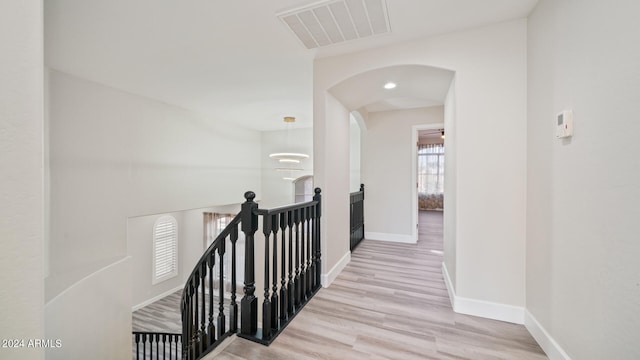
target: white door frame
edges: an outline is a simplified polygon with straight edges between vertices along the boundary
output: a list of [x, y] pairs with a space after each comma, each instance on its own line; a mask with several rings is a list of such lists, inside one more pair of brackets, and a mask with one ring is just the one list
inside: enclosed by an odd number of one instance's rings
[[419, 137], [418, 132], [421, 130], [427, 130], [444, 129], [444, 123], [438, 123], [434, 124], [430, 124], [416, 125], [412, 126], [412, 144], [411, 148], [412, 170], [412, 177], [411, 175], [412, 183], [410, 185], [412, 189], [412, 230], [412, 237], [414, 242], [417, 243], [418, 239], [418, 198], [417, 185], [418, 181], [417, 168], [417, 148]]

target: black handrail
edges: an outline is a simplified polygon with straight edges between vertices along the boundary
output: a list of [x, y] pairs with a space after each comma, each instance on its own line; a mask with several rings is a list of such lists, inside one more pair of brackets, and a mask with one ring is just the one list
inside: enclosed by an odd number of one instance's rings
[[135, 345], [135, 359], [159, 359], [161, 358], [166, 360], [181, 359], [182, 347], [182, 335], [175, 333], [153, 332], [133, 331], [132, 333], [133, 341]]
[[257, 329], [257, 299], [255, 295], [254, 262], [247, 259], [253, 259], [253, 247], [246, 245], [247, 254], [245, 274], [245, 291], [245, 296], [241, 302], [242, 316], [242, 325], [239, 336], [266, 345], [270, 344], [298, 313], [321, 287], [321, 244], [320, 240], [321, 198], [321, 190], [317, 187], [312, 201], [270, 209], [260, 209], [253, 201], [255, 194], [251, 193], [245, 194], [247, 200], [243, 206], [243, 230], [245, 234], [246, 244], [254, 244], [254, 235], [258, 228], [259, 218], [262, 217], [262, 230], [264, 237], [264, 293], [262, 307], [262, 329]]
[[[237, 332], [238, 306], [236, 302], [236, 245], [238, 238], [238, 226], [241, 222], [242, 212], [234, 217], [228, 225], [216, 238], [200, 258], [187, 281], [182, 294], [181, 305], [183, 336], [183, 359], [197, 359], [209, 352], [227, 337]], [[231, 247], [231, 291], [230, 298], [227, 304], [229, 309], [229, 329], [226, 328], [224, 286], [225, 274], [224, 259], [227, 237], [230, 241]], [[214, 298], [214, 286], [217, 281], [218, 287], [218, 311], [216, 316]], [[216, 253], [219, 261], [219, 269], [216, 280], [215, 268], [216, 263]], [[217, 318], [217, 322], [213, 321]]]
[[364, 184], [360, 184], [360, 191], [350, 193], [350, 250], [353, 251], [364, 238], [365, 231], [364, 228]]
[[[187, 281], [182, 295], [181, 306], [183, 328], [182, 359], [199, 359], [212, 350], [229, 335], [236, 333], [242, 337], [268, 346], [321, 287], [321, 248], [320, 235], [321, 201], [320, 189], [316, 187], [313, 201], [269, 209], [259, 209], [253, 191], [246, 192], [241, 211], [210, 245], [198, 262]], [[261, 216], [264, 238], [264, 295], [262, 307], [262, 329], [258, 329], [258, 298], [255, 293], [255, 234], [259, 227]], [[238, 334], [238, 306], [236, 302], [236, 247], [239, 225], [245, 236], [244, 273], [244, 295], [240, 303], [240, 330]], [[231, 274], [225, 274], [224, 258], [227, 239], [231, 245]], [[226, 302], [223, 283], [231, 275], [230, 299]], [[214, 310], [214, 284], [218, 283], [218, 314]], [[229, 327], [226, 326], [225, 306], [229, 313]], [[215, 275], [216, 255], [219, 263], [219, 273]], [[282, 248], [278, 253], [278, 243]]]

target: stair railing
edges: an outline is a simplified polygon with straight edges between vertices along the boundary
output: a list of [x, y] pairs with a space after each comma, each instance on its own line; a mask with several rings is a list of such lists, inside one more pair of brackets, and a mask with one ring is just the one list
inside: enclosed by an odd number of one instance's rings
[[352, 252], [364, 238], [365, 229], [364, 228], [364, 184], [360, 184], [360, 191], [350, 193], [350, 249]]
[[[215, 348], [229, 335], [238, 333], [241, 337], [266, 345], [270, 344], [321, 287], [321, 243], [320, 239], [321, 199], [321, 190], [317, 187], [312, 201], [271, 209], [260, 209], [254, 201], [256, 194], [250, 191], [245, 193], [245, 200], [239, 213], [212, 243], [199, 260], [186, 283], [181, 300], [182, 324], [182, 359], [199, 359]], [[262, 304], [262, 327], [258, 328], [258, 300], [255, 275], [256, 267], [255, 250], [256, 236], [261, 223], [264, 237], [264, 282], [264, 292]], [[244, 234], [244, 295], [240, 303], [240, 329], [238, 329], [238, 305], [236, 301], [237, 259], [236, 246], [238, 242], [239, 226]], [[226, 243], [231, 245], [230, 267], [225, 268]], [[225, 283], [230, 280], [230, 294], [225, 293]], [[217, 302], [214, 290], [218, 291]]]
[[[238, 306], [236, 299], [236, 261], [237, 257], [236, 250], [238, 239], [238, 226], [241, 221], [242, 214], [238, 214], [211, 244], [201, 257], [187, 281], [182, 294], [181, 307], [183, 336], [182, 349], [182, 359], [197, 359], [204, 355], [214, 348], [228, 336], [237, 332]], [[231, 260], [230, 274], [226, 273], [225, 264], [226, 242], [230, 242]], [[225, 279], [230, 279], [230, 298], [225, 297]], [[225, 307], [229, 315], [229, 320], [225, 312]], [[217, 300], [215, 295], [217, 289]]]
[[133, 356], [134, 359], [164, 359], [169, 360], [176, 359], [180, 359], [180, 355], [182, 351], [181, 334], [173, 333], [151, 332], [134, 331], [132, 334], [135, 346], [135, 350]]

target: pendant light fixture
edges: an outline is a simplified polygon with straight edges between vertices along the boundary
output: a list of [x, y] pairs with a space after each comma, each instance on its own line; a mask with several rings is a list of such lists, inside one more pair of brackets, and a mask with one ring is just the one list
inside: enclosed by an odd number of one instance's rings
[[[301, 167], [296, 166], [296, 164], [300, 164], [302, 160], [309, 158], [309, 155], [307, 154], [295, 152], [277, 152], [269, 154], [269, 157], [273, 159], [278, 160], [280, 166], [276, 167], [276, 171], [290, 172], [290, 176], [283, 177], [284, 180], [295, 180], [295, 178], [292, 174], [296, 171], [300, 171], [305, 170]], [[292, 125], [295, 121], [295, 117], [289, 116], [284, 117], [284, 121], [287, 125], [286, 134], [286, 140], [284, 145], [288, 148], [290, 147], [289, 139]]]

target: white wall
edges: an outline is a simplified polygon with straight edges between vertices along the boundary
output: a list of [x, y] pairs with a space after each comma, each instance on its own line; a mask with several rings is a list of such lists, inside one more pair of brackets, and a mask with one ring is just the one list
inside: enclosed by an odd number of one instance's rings
[[210, 206], [213, 202], [222, 204], [238, 202], [246, 189], [260, 189], [260, 142], [259, 133], [235, 128], [231, 125], [213, 122], [185, 110], [53, 71], [50, 77], [51, 217], [51, 271], [53, 276], [64, 273], [79, 266], [127, 254], [126, 217]]
[[413, 126], [418, 125], [443, 123], [444, 119], [443, 106], [434, 107], [369, 113], [366, 123], [367, 129], [364, 135], [362, 154], [362, 176], [366, 189], [365, 209], [367, 230], [366, 239], [395, 239], [409, 241], [415, 241], [413, 227], [415, 222], [412, 196], [415, 183], [413, 172], [415, 165], [412, 161], [412, 153], [417, 151], [416, 146], [412, 141], [414, 134]]
[[[349, 158], [350, 125], [349, 118], [349, 111], [330, 94], [325, 91], [318, 93], [314, 87], [314, 182], [322, 191], [322, 218], [321, 223], [322, 249], [322, 272], [325, 279], [323, 283], [326, 287], [348, 262], [350, 258], [349, 241], [350, 232], [349, 217], [349, 175], [350, 171]], [[319, 72], [314, 72], [314, 82], [318, 81]]]
[[[188, 244], [183, 233], [185, 229], [183, 218], [183, 212], [174, 212], [170, 213], [128, 218], [127, 225], [128, 253], [132, 260], [132, 266], [131, 279], [132, 285], [131, 289], [132, 303], [134, 309], [139, 308], [141, 304], [147, 304], [148, 301], [154, 299], [162, 294], [185, 285], [182, 258]], [[155, 284], [152, 283], [153, 247], [153, 233], [155, 222], [161, 217], [166, 215], [171, 216], [175, 218], [178, 225], [178, 272], [177, 276]], [[202, 238], [197, 242], [202, 253]], [[201, 215], [199, 228], [203, 228]]]
[[360, 190], [361, 180], [361, 134], [362, 132], [358, 123], [353, 114], [350, 114], [350, 148], [349, 155], [350, 163], [349, 161], [350, 169], [350, 192], [355, 192]]
[[[636, 140], [639, 132], [640, 94], [640, 25], [637, 20], [640, 3], [632, 1], [618, 1], [615, 5], [596, 0], [572, 1], [541, 0], [529, 19], [528, 36], [528, 86], [527, 287], [527, 310], [572, 359], [640, 359], [640, 349], [637, 344], [640, 337], [640, 272], [638, 230], [640, 191], [640, 143]], [[556, 140], [555, 135], [555, 114], [565, 109], [574, 109], [575, 135], [569, 140]], [[542, 339], [552, 359], [563, 359], [560, 351]]]
[[[301, 129], [290, 129], [287, 135], [287, 130], [273, 131], [266, 131], [261, 133], [262, 150], [262, 194], [257, 194], [262, 200], [260, 206], [270, 208], [290, 204], [294, 202], [294, 186], [292, 181], [288, 180], [283, 180], [283, 177], [290, 177], [298, 178], [304, 176], [313, 175], [313, 128], [303, 128]], [[269, 154], [275, 152], [295, 152], [309, 154], [310, 158], [301, 160], [301, 164], [281, 164], [276, 159], [269, 158]], [[301, 171], [287, 172], [276, 171], [275, 167], [299, 167], [305, 169]]]
[[[47, 279], [46, 299], [51, 299], [82, 279], [127, 256], [127, 221], [129, 217], [171, 212], [239, 202], [246, 190], [252, 189], [260, 195], [260, 133], [206, 118], [183, 109], [51, 70], [49, 78], [49, 109], [51, 197], [50, 275]], [[47, 337], [55, 337], [67, 327], [66, 323], [47, 318]], [[79, 311], [93, 305], [71, 297], [65, 297], [65, 304], [57, 305], [66, 308], [76, 307]], [[87, 331], [74, 341], [91, 343], [101, 341]], [[126, 333], [130, 331], [130, 323], [122, 322], [118, 331]], [[132, 302], [125, 306], [131, 310]]]
[[[525, 298], [524, 281], [526, 154], [526, 20], [522, 19], [471, 30], [435, 36], [429, 38], [352, 54], [319, 59], [314, 63], [314, 126], [316, 130], [323, 130], [325, 122], [333, 121], [324, 110], [326, 90], [340, 82], [362, 72], [393, 65], [416, 64], [445, 68], [456, 72], [456, 153], [457, 159], [456, 260], [456, 293], [465, 299], [488, 301], [500, 308], [504, 304], [518, 307], [521, 316]], [[340, 146], [335, 139], [318, 131], [313, 135], [316, 148]], [[328, 163], [316, 163], [316, 174], [326, 167]], [[331, 181], [338, 181], [340, 175], [333, 168]], [[336, 226], [341, 227], [349, 221], [347, 217], [337, 221]], [[477, 315], [494, 316], [476, 308]], [[509, 320], [522, 322], [522, 317]], [[343, 195], [327, 193], [327, 197]]]
[[[42, 1], [7, 0], [3, 2], [0, 14], [0, 42], [2, 49], [0, 60], [0, 169], [0, 282], [2, 289], [0, 293], [0, 339], [23, 339], [42, 338], [44, 333], [43, 286], [43, 171], [42, 167], [43, 149], [43, 76]], [[26, 348], [12, 349], [0, 348], [0, 358], [31, 359], [43, 359], [44, 349]]]
[[444, 267], [445, 274], [450, 277], [444, 280], [452, 282], [449, 284], [450, 290], [456, 289], [456, 282], [457, 250], [456, 246], [458, 197], [457, 194], [457, 181], [458, 177], [457, 168], [457, 139], [456, 102], [455, 98], [456, 94], [455, 76], [446, 97], [444, 108], [445, 139], [445, 172], [444, 185], [445, 191], [443, 217]]
[[131, 355], [131, 286], [132, 262], [130, 258], [124, 258], [101, 269], [77, 282], [47, 303], [46, 308], [46, 324], [45, 328], [46, 338], [55, 341], [59, 340], [60, 347], [46, 348], [46, 359], [51, 360], [83, 359], [88, 357], [98, 359], [128, 359]]

